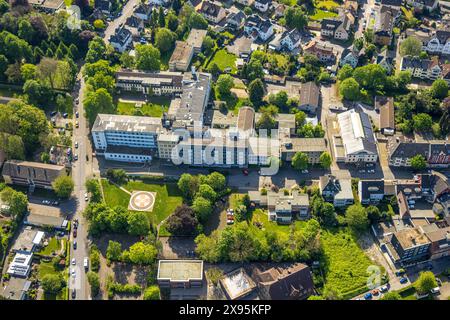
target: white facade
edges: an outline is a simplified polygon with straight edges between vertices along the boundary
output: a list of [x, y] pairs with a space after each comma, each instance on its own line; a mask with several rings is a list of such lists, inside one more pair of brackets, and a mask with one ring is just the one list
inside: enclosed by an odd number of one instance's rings
[[264, 0], [255, 0], [254, 5], [254, 7], [258, 10], [262, 12], [267, 12], [268, 8], [269, 9], [271, 2], [272, 1]]
[[367, 114], [352, 109], [338, 115], [338, 120], [343, 144], [345, 153], [345, 162], [349, 163], [366, 162], [376, 162], [378, 158], [376, 143], [371, 123]]

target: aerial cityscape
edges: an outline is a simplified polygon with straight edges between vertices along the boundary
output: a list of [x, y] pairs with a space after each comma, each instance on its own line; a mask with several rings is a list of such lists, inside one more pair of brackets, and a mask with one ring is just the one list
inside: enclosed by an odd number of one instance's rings
[[[274, 300], [450, 300], [450, 0], [0, 0], [0, 300], [145, 300], [249, 302], [259, 303], [252, 313], [265, 314]], [[213, 316], [213, 308], [189, 310], [188, 306], [177, 313]]]

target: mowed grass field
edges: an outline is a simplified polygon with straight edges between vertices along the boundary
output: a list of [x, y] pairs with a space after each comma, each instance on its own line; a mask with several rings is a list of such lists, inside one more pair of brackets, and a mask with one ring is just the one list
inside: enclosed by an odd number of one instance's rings
[[163, 113], [168, 111], [169, 106], [171, 100], [166, 97], [152, 97], [150, 102], [144, 104], [138, 108], [135, 103], [119, 101], [117, 104], [117, 113], [121, 115], [136, 115], [136, 112], [140, 111], [143, 116], [156, 117], [162, 117]]
[[[181, 193], [176, 184], [172, 183], [162, 183], [139, 181], [130, 181], [121, 186], [130, 192], [137, 191], [148, 191], [156, 193], [156, 201], [152, 212], [148, 213], [151, 222], [158, 224], [163, 220], [173, 213], [176, 207], [182, 204], [182, 198]], [[111, 207], [120, 206], [127, 208], [130, 199], [130, 195], [108, 181], [104, 179], [102, 181], [102, 185], [106, 203]]]
[[230, 53], [226, 50], [225, 49], [221, 49], [216, 52], [213, 58], [210, 62], [209, 65], [216, 63], [217, 65], [220, 69], [222, 71], [227, 68], [231, 68], [231, 73], [236, 73], [237, 71], [235, 63], [237, 58], [234, 54]]

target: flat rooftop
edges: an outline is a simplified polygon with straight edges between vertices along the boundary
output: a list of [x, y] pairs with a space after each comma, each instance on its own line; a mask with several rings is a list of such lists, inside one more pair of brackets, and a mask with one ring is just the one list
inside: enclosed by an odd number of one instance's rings
[[233, 300], [240, 298], [248, 294], [253, 291], [256, 287], [255, 283], [247, 274], [243, 268], [239, 268], [225, 275], [223, 279], [220, 280], [221, 283], [228, 296]]
[[178, 282], [185, 282], [191, 280], [203, 280], [203, 260], [159, 260], [158, 272], [157, 277], [158, 280], [168, 280]]
[[133, 132], [145, 132], [149, 133], [151, 132], [155, 133], [160, 131], [162, 127], [161, 118], [152, 117], [130, 116], [124, 115], [102, 114], [98, 114], [92, 129], [93, 132], [98, 131], [110, 131]]
[[429, 239], [416, 228], [407, 228], [395, 233], [395, 236], [400, 244], [403, 248], [409, 248], [415, 246], [422, 245], [426, 244], [430, 242]]

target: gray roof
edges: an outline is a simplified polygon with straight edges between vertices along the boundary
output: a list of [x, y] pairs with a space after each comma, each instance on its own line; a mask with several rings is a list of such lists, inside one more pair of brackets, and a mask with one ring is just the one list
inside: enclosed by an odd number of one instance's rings
[[207, 73], [198, 73], [197, 71], [191, 80], [184, 80], [183, 85], [183, 93], [182, 93], [180, 106], [176, 113], [176, 120], [186, 122], [191, 125], [196, 121], [202, 121], [203, 119], [204, 110], [207, 104], [207, 99], [209, 96], [211, 78], [211, 74]]
[[4, 163], [2, 173], [3, 176], [8, 176], [12, 178], [29, 179], [34, 180], [38, 180], [43, 181], [48, 183], [53, 182], [56, 178], [65, 173], [65, 167], [57, 165], [32, 162], [17, 160], [9, 160]]
[[168, 85], [172, 86], [176, 88], [181, 88], [183, 80], [183, 74], [176, 72], [157, 72], [159, 73], [151, 72], [144, 72], [135, 70], [131, 71], [122, 70], [115, 73], [117, 82], [130, 82], [139, 83], [143, 85]]
[[161, 120], [160, 118], [151, 117], [131, 116], [124, 115], [102, 114], [98, 114], [93, 126], [92, 129], [93, 132], [98, 131], [112, 131], [135, 132], [147, 132], [156, 133], [160, 131], [162, 127]]
[[299, 102], [299, 106], [308, 105], [314, 106], [316, 108], [320, 107], [319, 106], [320, 90], [316, 83], [312, 81], [308, 82], [301, 85]]
[[384, 181], [382, 180], [360, 180], [358, 184], [359, 191], [362, 196], [361, 200], [366, 199], [370, 199], [370, 195], [375, 194], [384, 194]]
[[120, 28], [118, 28], [115, 30], [115, 34], [111, 35], [109, 39], [109, 42], [112, 42], [117, 43], [121, 45], [123, 45], [127, 42], [130, 37], [132, 37], [131, 31], [124, 27]]

